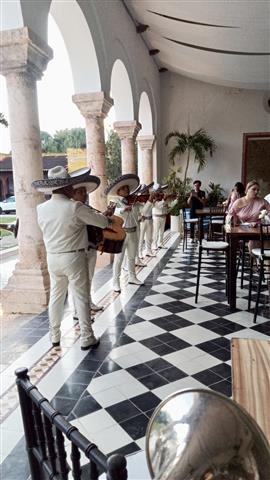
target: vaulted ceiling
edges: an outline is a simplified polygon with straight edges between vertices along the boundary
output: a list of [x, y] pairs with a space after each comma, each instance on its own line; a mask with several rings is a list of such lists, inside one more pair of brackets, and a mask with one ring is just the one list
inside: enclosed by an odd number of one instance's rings
[[173, 0], [125, 0], [125, 4], [136, 25], [140, 24], [149, 25], [145, 32], [141, 34], [149, 50], [160, 50], [154, 58], [159, 67], [164, 67], [173, 72], [196, 79], [215, 84], [240, 88], [259, 89], [266, 90], [270, 88], [270, 2], [262, 0]]

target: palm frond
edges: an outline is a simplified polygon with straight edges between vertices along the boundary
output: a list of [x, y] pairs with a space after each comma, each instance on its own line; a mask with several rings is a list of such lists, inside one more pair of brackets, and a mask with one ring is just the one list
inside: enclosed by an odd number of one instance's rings
[[177, 131], [173, 131], [169, 133], [165, 138], [165, 145], [167, 145], [170, 139], [173, 138], [177, 138], [181, 136], [181, 134]]
[[174, 160], [177, 155], [181, 155], [183, 152], [182, 147], [177, 144], [171, 151], [169, 155], [169, 158], [173, 165], [174, 165]]

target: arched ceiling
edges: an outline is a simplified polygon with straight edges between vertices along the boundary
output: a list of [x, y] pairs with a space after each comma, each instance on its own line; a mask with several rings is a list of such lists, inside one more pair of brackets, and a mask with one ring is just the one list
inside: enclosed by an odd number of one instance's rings
[[266, 0], [255, 1], [245, 0], [238, 1], [232, 0], [217, 0], [213, 1], [203, 0], [125, 0], [125, 4], [135, 23], [148, 25], [148, 29], [141, 34], [149, 49], [157, 49], [161, 51], [154, 57], [159, 67], [164, 67], [171, 71], [196, 79], [216, 84], [240, 88], [263, 89], [269, 89], [270, 85], [270, 2]]

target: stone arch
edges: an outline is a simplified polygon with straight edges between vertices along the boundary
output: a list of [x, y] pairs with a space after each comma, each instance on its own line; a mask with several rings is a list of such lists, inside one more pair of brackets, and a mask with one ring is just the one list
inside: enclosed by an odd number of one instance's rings
[[129, 76], [126, 68], [122, 60], [118, 59], [114, 62], [111, 74], [111, 82], [110, 95], [114, 101], [115, 119], [118, 121], [128, 121], [134, 119], [134, 106], [132, 88]]
[[[74, 93], [84, 93], [100, 91], [101, 85], [100, 72], [95, 47], [89, 26], [81, 9], [76, 0], [71, 0], [65, 4], [65, 15], [63, 15], [63, 10], [60, 2], [56, 0], [52, 0], [50, 12], [58, 26], [63, 37], [68, 53], [70, 61], [73, 78], [74, 89]], [[76, 34], [74, 34], [74, 25], [76, 25]], [[87, 45], [87, 49], [83, 47]]]
[[158, 123], [157, 125], [158, 116], [157, 107], [153, 90], [147, 79], [143, 78], [140, 82], [140, 104], [139, 108], [140, 110], [142, 94], [145, 93], [147, 96], [150, 105], [152, 120], [152, 134], [156, 134], [158, 129]]
[[141, 123], [142, 127], [141, 132], [140, 130], [140, 135], [152, 135], [153, 133], [153, 122], [152, 111], [148, 95], [144, 90], [141, 94], [140, 98], [139, 107], [139, 116], [138, 114], [139, 123]]

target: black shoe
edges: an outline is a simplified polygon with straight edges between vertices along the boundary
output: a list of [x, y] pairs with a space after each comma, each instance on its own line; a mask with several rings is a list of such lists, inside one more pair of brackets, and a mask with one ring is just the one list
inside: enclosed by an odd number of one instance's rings
[[60, 345], [60, 341], [56, 342], [52, 342], [52, 346], [55, 347], [59, 347]]
[[96, 341], [96, 343], [88, 345], [89, 346], [81, 346], [81, 350], [84, 351], [86, 351], [93, 348], [94, 349], [98, 347], [100, 343], [100, 338], [97, 338]]

